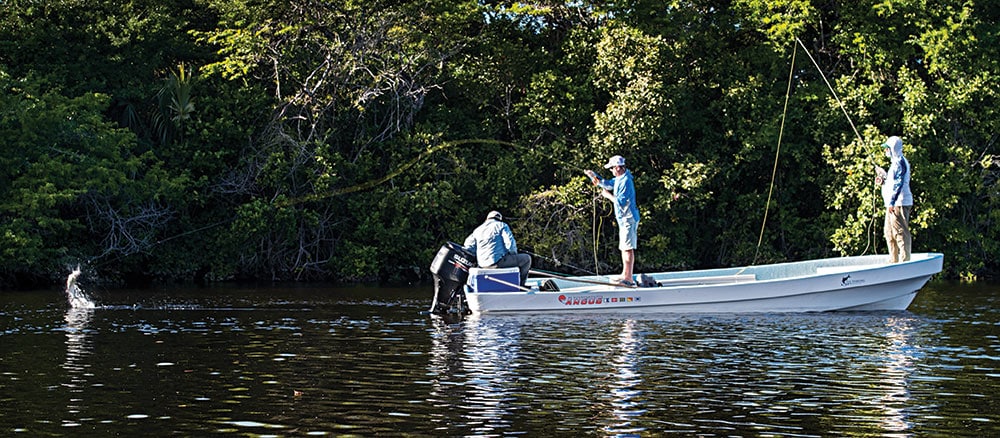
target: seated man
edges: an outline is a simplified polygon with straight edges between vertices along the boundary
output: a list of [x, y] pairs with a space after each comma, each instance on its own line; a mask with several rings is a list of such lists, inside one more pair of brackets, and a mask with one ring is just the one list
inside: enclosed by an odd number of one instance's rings
[[486, 221], [474, 230], [467, 238], [464, 243], [465, 250], [476, 253], [479, 266], [483, 268], [497, 268], [518, 267], [520, 272], [520, 284], [524, 287], [531, 265], [531, 257], [526, 254], [518, 254], [516, 242], [509, 226], [502, 221], [502, 215], [497, 211], [490, 211], [486, 217]]

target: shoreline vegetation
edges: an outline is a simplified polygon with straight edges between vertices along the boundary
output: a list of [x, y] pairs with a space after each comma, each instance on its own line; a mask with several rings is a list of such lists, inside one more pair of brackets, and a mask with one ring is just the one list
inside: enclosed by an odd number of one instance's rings
[[603, 273], [620, 269], [613, 212], [582, 174], [617, 154], [625, 157], [634, 176], [641, 217], [635, 272], [723, 267], [886, 252], [874, 166], [887, 167], [879, 147], [888, 135], [900, 135], [913, 169], [913, 251], [945, 253], [944, 279], [967, 281], [996, 278], [1000, 262], [999, 62], [1000, 9], [983, 1], [821, 2], [810, 1], [570, 2], [517, 3], [444, 0], [407, 2], [168, 0], [154, 2], [78, 0], [62, 2], [5, 2], [0, 16], [0, 290], [57, 286], [78, 263], [92, 282], [133, 286], [178, 282], [311, 281], [410, 283], [427, 280], [433, 254], [445, 241], [462, 239], [490, 209], [503, 211], [521, 246], [537, 254], [537, 268], [567, 272], [571, 266]]

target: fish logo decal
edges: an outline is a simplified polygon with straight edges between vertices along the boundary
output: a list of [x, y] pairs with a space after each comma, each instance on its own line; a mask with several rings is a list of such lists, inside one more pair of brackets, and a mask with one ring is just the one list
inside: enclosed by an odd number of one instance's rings
[[852, 279], [852, 275], [844, 275], [841, 280], [841, 286], [844, 287], [853, 286], [857, 286], [862, 285], [866, 283], [866, 279]]

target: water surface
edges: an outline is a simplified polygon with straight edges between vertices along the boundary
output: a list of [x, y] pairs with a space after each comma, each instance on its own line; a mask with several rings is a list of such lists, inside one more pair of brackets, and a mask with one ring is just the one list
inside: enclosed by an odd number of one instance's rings
[[998, 285], [931, 283], [906, 312], [813, 314], [603, 315], [538, 315], [482, 317], [450, 322], [418, 313], [430, 306], [431, 288], [224, 288], [89, 292], [98, 306], [93, 309], [70, 309], [62, 291], [0, 292], [0, 428], [4, 435], [40, 436], [235, 435], [241, 436], [404, 435], [777, 436], [997, 436], [1000, 432], [1000, 398]]

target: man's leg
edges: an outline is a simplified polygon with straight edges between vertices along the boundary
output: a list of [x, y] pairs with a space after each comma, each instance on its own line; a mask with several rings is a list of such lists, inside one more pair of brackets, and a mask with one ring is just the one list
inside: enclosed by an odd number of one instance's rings
[[887, 247], [890, 263], [896, 263], [899, 257], [898, 250], [894, 236], [893, 227], [893, 214], [886, 212], [884, 227], [884, 236], [887, 243]]
[[619, 233], [620, 243], [619, 248], [622, 253], [622, 259], [623, 269], [621, 277], [623, 281], [634, 282], [633, 275], [633, 269], [635, 254], [635, 249], [637, 246], [637, 223], [630, 221], [618, 223], [620, 228]]
[[520, 282], [521, 286], [524, 286], [530, 270], [532, 262], [531, 256], [527, 254], [523, 254], [519, 253], [517, 256], [517, 264], [519, 268], [520, 272]]
[[623, 268], [622, 277], [624, 280], [633, 281], [634, 249], [628, 250], [622, 250], [622, 256]]
[[509, 253], [502, 258], [493, 267], [499, 268], [518, 267], [519, 269], [520, 281], [520, 285], [524, 286], [530, 270], [532, 260], [530, 256], [526, 254], [511, 254]]
[[902, 208], [900, 220], [901, 224], [901, 235], [902, 239], [901, 246], [901, 252], [900, 261], [909, 261], [912, 249], [912, 238], [909, 226], [909, 219], [912, 206], [904, 206]]

